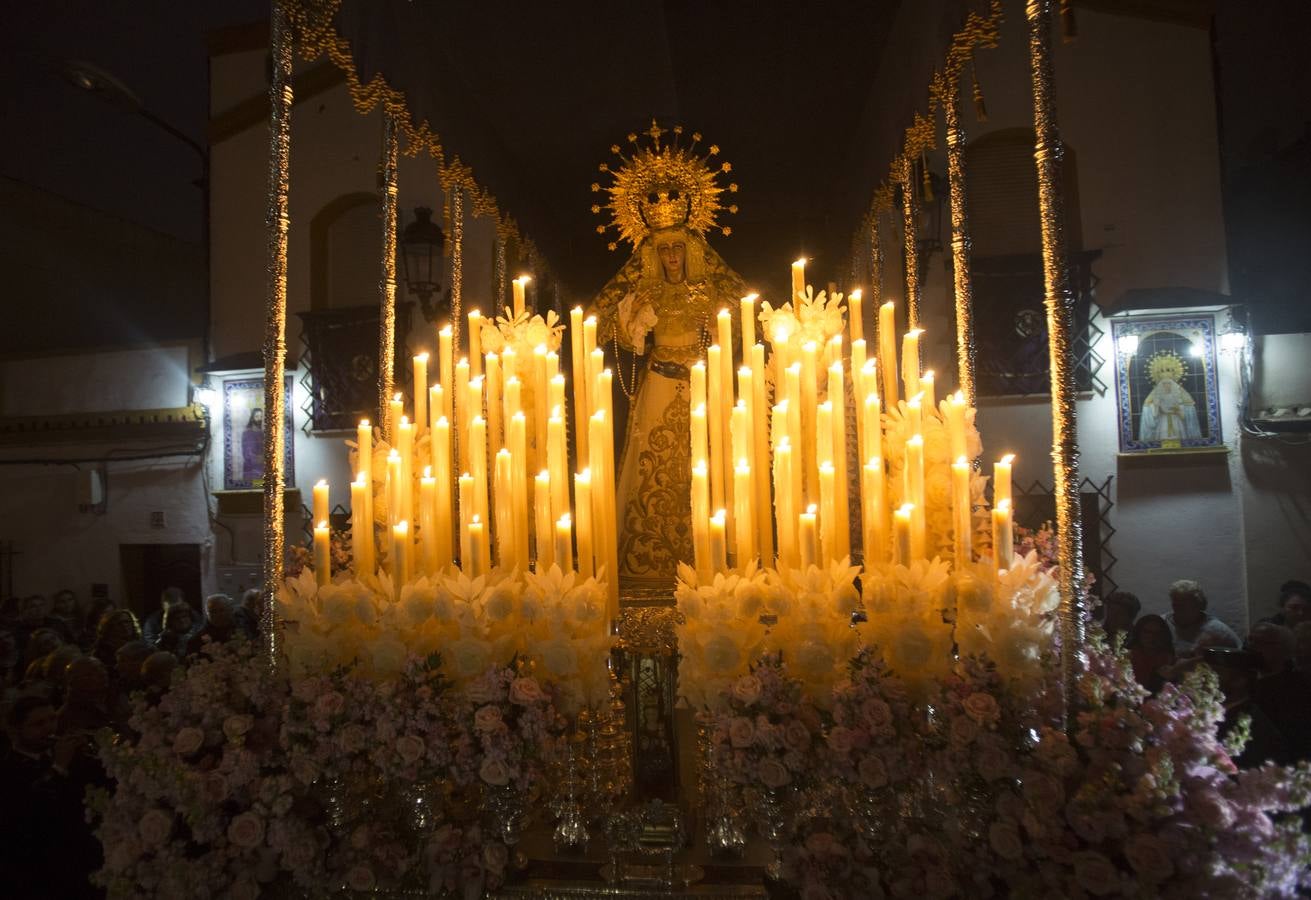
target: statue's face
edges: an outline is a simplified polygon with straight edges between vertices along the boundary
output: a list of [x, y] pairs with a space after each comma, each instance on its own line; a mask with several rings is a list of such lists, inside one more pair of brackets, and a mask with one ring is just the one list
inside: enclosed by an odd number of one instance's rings
[[659, 242], [656, 249], [663, 269], [666, 282], [677, 283], [683, 281], [685, 276], [686, 247], [682, 241]]

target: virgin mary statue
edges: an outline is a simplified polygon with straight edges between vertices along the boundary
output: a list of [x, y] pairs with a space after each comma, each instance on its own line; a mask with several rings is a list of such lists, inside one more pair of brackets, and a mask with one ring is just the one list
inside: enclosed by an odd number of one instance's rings
[[631, 256], [600, 292], [591, 310], [598, 318], [598, 341], [633, 353], [630, 367], [618, 362], [618, 379], [630, 403], [617, 480], [618, 570], [623, 580], [667, 584], [675, 577], [678, 561], [692, 561], [691, 523], [690, 367], [705, 355], [719, 310], [729, 308], [737, 335], [738, 298], [746, 293], [744, 282], [705, 241], [720, 209], [718, 175], [730, 171], [728, 163], [711, 163], [719, 148], [712, 144], [704, 156], [695, 151], [701, 135], [693, 134], [690, 146], [679, 146], [682, 129], [663, 130], [654, 123], [641, 142], [636, 134], [628, 135], [633, 148], [627, 156], [612, 147], [623, 163], [618, 168], [600, 167], [614, 176], [609, 205], [592, 207], [594, 212], [610, 211], [621, 238], [633, 246]]

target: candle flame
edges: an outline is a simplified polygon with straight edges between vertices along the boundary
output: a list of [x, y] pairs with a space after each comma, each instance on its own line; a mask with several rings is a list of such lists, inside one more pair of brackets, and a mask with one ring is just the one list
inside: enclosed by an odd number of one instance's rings
[[1011, 500], [1008, 499], [1004, 499], [996, 504], [995, 509], [998, 511], [1009, 512], [1011, 507]]
[[801, 257], [792, 264], [795, 267], [804, 267], [807, 261], [807, 257]]
[[326, 530], [330, 527], [327, 521], [321, 521], [317, 524], [316, 529], [322, 529]]
[[882, 309], [890, 311], [894, 309], [895, 305], [891, 299], [882, 304]]
[[514, 279], [514, 282], [523, 285], [528, 283], [532, 281], [531, 276], [527, 275], [521, 275]]
[[862, 295], [862, 291], [859, 287], [850, 291], [849, 297], [853, 300], [857, 300], [861, 299]]
[[469, 311], [468, 316], [470, 319], [481, 318], [481, 310], [476, 308]]
[[449, 428], [449, 422], [447, 418], [443, 415], [438, 418], [437, 423], [438, 426], [441, 427]]
[[812, 516], [817, 514], [817, 504], [811, 504], [808, 505], [806, 513], [807, 514]]
[[359, 485], [363, 485], [367, 483], [367, 473], [361, 471], [357, 473], [355, 483]]
[[426, 363], [429, 358], [429, 354], [426, 350], [414, 356], [414, 361]]
[[591, 471], [589, 466], [576, 474], [576, 480], [582, 480], [585, 482], [590, 482], [591, 478]]
[[964, 404], [964, 396], [962, 390], [957, 390], [952, 396], [952, 402], [959, 404]]
[[394, 448], [390, 450], [388, 457], [389, 462], [393, 460], [400, 462], [400, 455], [397, 449]]
[[432, 466], [425, 466], [423, 470], [423, 479], [432, 478]]
[[1004, 465], [1011, 465], [1015, 457], [1015, 454], [1006, 454], [1001, 458], [1000, 463]]
[[479, 514], [475, 513], [471, 517], [471, 526], [481, 524], [481, 520]]
[[315, 483], [315, 487], [325, 487], [329, 484], [325, 479], [321, 478]]
[[371, 424], [369, 419], [361, 419], [359, 423], [360, 427], [370, 427]]
[[876, 455], [870, 458], [866, 465], [867, 468], [873, 471], [879, 471], [882, 467], [882, 461], [881, 457]]
[[921, 328], [916, 327], [906, 332], [906, 337], [912, 337], [912, 336], [917, 338], [923, 334], [924, 330]]
[[935, 377], [934, 370], [926, 370], [920, 375], [921, 381], [928, 380], [933, 381]]
[[407, 520], [402, 520], [393, 527], [394, 533], [405, 535], [408, 531], [409, 524]]
[[451, 325], [447, 324], [438, 331], [440, 337], [450, 338], [452, 335], [452, 330]]
[[963, 467], [968, 467], [968, 461], [966, 456], [962, 455], [956, 459], [955, 465]]
[[753, 303], [758, 299], [759, 293], [753, 292], [742, 298], [742, 302]]
[[907, 440], [906, 444], [914, 444], [918, 446], [923, 446], [923, 434], [916, 434]]
[[410, 423], [408, 417], [404, 415], [400, 416], [399, 424], [401, 428], [408, 427]]
[[557, 521], [557, 525], [568, 527], [571, 525], [571, 515], [569, 512], [565, 512]]
[[393, 397], [393, 401], [399, 402], [403, 400], [403, 396], [401, 392], [396, 392]]

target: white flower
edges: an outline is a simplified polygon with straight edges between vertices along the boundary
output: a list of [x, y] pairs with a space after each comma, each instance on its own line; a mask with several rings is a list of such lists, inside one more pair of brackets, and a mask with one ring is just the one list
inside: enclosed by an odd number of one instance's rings
[[253, 717], [249, 715], [233, 715], [223, 719], [222, 730], [229, 740], [236, 741], [250, 731], [253, 726]]
[[733, 689], [733, 696], [740, 702], [748, 705], [754, 703], [759, 699], [761, 691], [761, 683], [756, 676], [748, 674], [741, 677], [734, 682]]
[[1005, 822], [993, 822], [989, 828], [989, 843], [995, 853], [1002, 858], [1008, 860], [1018, 860], [1023, 854], [1023, 843], [1020, 837], [1018, 830], [1013, 823]]
[[503, 786], [509, 783], [512, 773], [503, 761], [493, 756], [486, 756], [479, 769], [480, 778], [485, 782], [494, 786]]
[[234, 817], [227, 830], [227, 836], [229, 841], [236, 846], [248, 849], [254, 848], [262, 842], [264, 835], [264, 822], [257, 814], [247, 811]]
[[204, 732], [199, 728], [188, 726], [179, 730], [173, 741], [173, 751], [180, 756], [187, 756], [199, 749], [204, 744]]
[[142, 843], [148, 847], [158, 847], [167, 841], [172, 831], [173, 825], [173, 816], [156, 807], [145, 811], [138, 823], [137, 832]]
[[446, 646], [443, 660], [457, 680], [464, 680], [476, 677], [486, 671], [491, 662], [491, 649], [487, 642], [474, 638], [466, 637], [455, 640]]

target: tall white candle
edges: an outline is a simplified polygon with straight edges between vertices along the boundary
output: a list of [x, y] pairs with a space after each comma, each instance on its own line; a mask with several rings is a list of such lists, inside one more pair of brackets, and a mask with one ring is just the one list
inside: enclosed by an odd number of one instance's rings
[[575, 513], [577, 521], [575, 535], [577, 546], [577, 554], [576, 567], [581, 579], [591, 578], [594, 573], [591, 486], [591, 473], [590, 468], [574, 474], [574, 499]]
[[364, 473], [366, 482], [371, 484], [373, 480], [372, 454], [373, 456], [372, 426], [370, 420], [362, 419], [357, 427], [357, 460], [356, 471]]
[[755, 494], [754, 504], [758, 534], [758, 547], [762, 562], [772, 559], [774, 554], [773, 528], [771, 523], [769, 432], [767, 417], [769, 412], [766, 398], [764, 346], [758, 342], [751, 346], [752, 391], [751, 404], [754, 451], [752, 465]]
[[370, 575], [374, 574], [373, 524], [370, 512], [370, 497], [372, 486], [366, 473], [361, 471], [351, 486], [351, 511], [352, 545], [355, 569], [358, 575]]
[[943, 411], [949, 439], [949, 452], [952, 460], [967, 455], [967, 447], [965, 426], [966, 414], [966, 403], [962, 391], [957, 391], [943, 401]]
[[889, 301], [881, 305], [879, 312], [878, 345], [878, 365], [882, 374], [883, 386], [882, 394], [884, 402], [888, 404], [890, 409], [895, 408], [899, 398], [897, 383], [897, 363], [895, 329], [895, 308], [893, 302]]
[[912, 504], [904, 504], [894, 512], [893, 523], [893, 542], [896, 553], [896, 563], [905, 566], [910, 566], [914, 558], [911, 533], [914, 508]]
[[722, 350], [718, 345], [711, 345], [708, 349], [707, 375], [710, 481], [712, 505], [716, 509], [724, 509], [727, 493], [725, 486], [726, 461], [732, 449], [728, 445], [723, 399], [725, 389], [720, 362]]
[[459, 521], [460, 567], [464, 572], [470, 573], [474, 567], [468, 527], [476, 513], [476, 509], [473, 498], [473, 476], [467, 472], [460, 475], [458, 479]]
[[438, 534], [437, 557], [438, 570], [443, 572], [453, 564], [454, 558], [455, 529], [453, 525], [454, 515], [452, 492], [453, 474], [450, 450], [450, 424], [444, 415], [436, 420], [432, 434], [433, 448], [433, 469], [435, 481], [436, 526]]
[[710, 502], [708, 466], [705, 459], [694, 461], [692, 469], [692, 520], [694, 559], [699, 582], [706, 583], [713, 575], [709, 538], [709, 516]]
[[928, 415], [934, 415], [937, 411], [935, 388], [935, 373], [931, 370], [927, 370], [921, 374], [919, 384], [923, 408]]
[[399, 421], [396, 431], [396, 440], [401, 460], [400, 486], [397, 496], [400, 506], [400, 518], [409, 521], [413, 520], [414, 437], [414, 425], [403, 415]]
[[314, 570], [316, 583], [320, 588], [331, 583], [331, 559], [330, 528], [327, 520], [322, 520], [314, 527], [313, 540], [313, 548]]
[[803, 257], [792, 263], [791, 268], [791, 292], [790, 301], [795, 305], [799, 294], [804, 294], [805, 288], [805, 266], [807, 260]]
[[513, 302], [512, 309], [513, 315], [516, 319], [525, 312], [526, 304], [526, 285], [532, 279], [526, 275], [521, 275], [513, 280], [512, 285], [512, 294]]
[[386, 496], [388, 521], [390, 525], [394, 525], [401, 521], [400, 511], [402, 502], [400, 496], [402, 481], [402, 471], [401, 458], [399, 453], [394, 447], [389, 453], [387, 460], [387, 476], [385, 496]]
[[759, 295], [752, 293], [742, 298], [740, 302], [741, 338], [741, 358], [745, 362], [749, 360], [751, 349], [755, 342], [755, 301]]
[[971, 516], [972, 512], [970, 489], [971, 468], [965, 456], [961, 454], [952, 465], [953, 527], [954, 532], [955, 562], [958, 570], [972, 561], [972, 531]]
[[901, 361], [903, 386], [907, 397], [913, 396], [920, 393], [920, 351], [919, 346], [922, 329], [913, 328], [903, 336], [902, 353]]
[[570, 313], [570, 324], [571, 374], [573, 393], [572, 402], [576, 456], [581, 465], [589, 458], [588, 444], [589, 430], [587, 422], [591, 412], [588, 396], [589, 381], [586, 376], [586, 360], [584, 346], [584, 312], [581, 306], [573, 308]]
[[1011, 500], [1004, 500], [992, 509], [993, 540], [995, 565], [1002, 570], [1009, 570], [1013, 563], [1014, 548], [1013, 527], [1011, 516]]
[[470, 376], [471, 380], [478, 377], [482, 374], [482, 364], [483, 356], [481, 348], [482, 326], [482, 315], [480, 309], [474, 309], [469, 311], [467, 315], [468, 325], [468, 357], [470, 364]]
[[473, 478], [473, 514], [479, 516], [484, 523], [489, 522], [488, 471], [488, 462], [485, 419], [475, 414], [471, 422], [469, 434], [469, 450], [470, 464], [469, 471]]
[[387, 423], [388, 429], [388, 439], [394, 447], [396, 440], [396, 431], [399, 421], [403, 414], [404, 408], [403, 395], [398, 392], [393, 397], [388, 406], [388, 418]]
[[819, 552], [816, 516], [817, 505], [811, 503], [806, 511], [799, 515], [798, 542], [800, 553], [800, 566], [804, 571], [819, 563]]
[[534, 497], [534, 515], [536, 526], [536, 572], [546, 572], [554, 561], [554, 542], [552, 522], [550, 512], [551, 503], [550, 496], [550, 476], [548, 471], [544, 470], [537, 474], [534, 481], [535, 488]]
[[[801, 430], [800, 438], [802, 451], [816, 447], [816, 410], [818, 402], [817, 369], [819, 346], [812, 341], [803, 345], [801, 359], [800, 408]], [[808, 502], [818, 501], [818, 480], [817, 458], [803, 452], [806, 463], [803, 467], [804, 482], [803, 491]]]
[[835, 523], [837, 543], [833, 550], [833, 558], [839, 560], [850, 556], [849, 499], [847, 476], [847, 458], [844, 372], [841, 359], [836, 359], [830, 366], [828, 372], [828, 397], [833, 409], [831, 421], [831, 441], [834, 475], [836, 511], [841, 515], [841, 520]]
[[420, 483], [419, 527], [422, 551], [422, 566], [424, 573], [430, 577], [438, 573], [438, 536], [436, 522], [436, 480], [432, 475], [432, 467], [425, 467]]
[[513, 459], [509, 448], [502, 447], [495, 455], [494, 486], [495, 490], [494, 519], [497, 564], [507, 570], [520, 570], [521, 566], [516, 557], [516, 546], [515, 529], [518, 524], [513, 502]]
[[877, 456], [870, 459], [862, 470], [862, 483], [863, 509], [862, 514], [865, 565], [881, 565], [887, 561], [888, 545], [885, 488], [882, 460]]
[[551, 481], [551, 516], [554, 521], [569, 512], [569, 486], [567, 478], [567, 452], [563, 411], [557, 407], [548, 421], [547, 450], [547, 467]]
[[906, 469], [906, 494], [909, 503], [913, 505], [911, 540], [913, 557], [917, 559], [927, 556], [924, 466], [924, 444], [922, 435], [916, 434], [906, 441], [905, 447]]
[[794, 492], [792, 484], [792, 451], [789, 439], [785, 434], [776, 447], [774, 454], [774, 479], [778, 533], [778, 557], [780, 566], [794, 567], [798, 564], [796, 532], [798, 511], [794, 503]]
[[994, 489], [993, 500], [994, 507], [1012, 500], [1012, 471], [1014, 454], [1005, 454], [994, 466], [994, 472], [993, 485]]
[[494, 353], [485, 353], [484, 386], [487, 395], [485, 400], [489, 447], [498, 450], [506, 446], [503, 412], [503, 402], [501, 388], [501, 373], [499, 356]]
[[533, 521], [530, 517], [529, 490], [529, 472], [526, 447], [526, 415], [518, 410], [509, 421], [508, 429], [509, 447], [513, 462], [512, 483], [511, 489], [514, 523], [515, 559], [522, 571], [527, 571], [530, 561], [529, 536], [533, 531]]
[[756, 539], [756, 529], [752, 507], [754, 491], [751, 481], [751, 467], [746, 457], [740, 457], [734, 470], [735, 482], [734, 496], [737, 507], [735, 519], [735, 543], [737, 568], [743, 569], [757, 558]]
[[821, 566], [827, 566], [837, 557], [838, 541], [838, 509], [836, 505], [834, 465], [830, 461], [823, 461], [819, 467], [820, 548], [818, 561]]
[[572, 527], [570, 513], [566, 513], [557, 520], [555, 525], [554, 548], [553, 552], [555, 563], [566, 573], [573, 570], [572, 547]]
[[489, 550], [484, 521], [477, 515], [473, 515], [468, 527], [468, 543], [470, 550], [470, 562], [463, 567], [470, 578], [475, 578], [486, 574], [489, 570]]
[[319, 479], [312, 487], [312, 521], [317, 523], [330, 521], [329, 483], [323, 479]]
[[454, 357], [452, 341], [452, 330], [449, 323], [438, 332], [439, 345], [438, 352], [439, 380], [444, 389], [443, 406], [442, 413], [453, 426], [455, 422], [453, 385], [454, 387]]
[[467, 471], [469, 466], [468, 445], [468, 431], [472, 413], [469, 401], [469, 365], [467, 359], [461, 358], [455, 365], [454, 397], [456, 462], [457, 468], [461, 471]]
[[412, 362], [413, 376], [412, 391], [414, 399], [414, 423], [417, 429], [421, 429], [428, 424], [427, 402], [429, 397], [428, 364], [429, 355], [426, 351], [413, 357]]
[[[849, 330], [851, 342], [863, 341], [862, 298], [862, 291], [858, 289], [853, 289], [848, 296]], [[853, 359], [853, 370], [858, 371], [855, 367]]]
[[411, 547], [410, 542], [409, 525], [407, 521], [401, 521], [392, 527], [392, 543], [391, 547], [392, 559], [391, 577], [393, 590], [393, 602], [399, 602], [402, 586], [409, 580]]
[[709, 525], [709, 541], [711, 566], [713, 574], [727, 571], [726, 516], [725, 510], [720, 509], [711, 517]]

